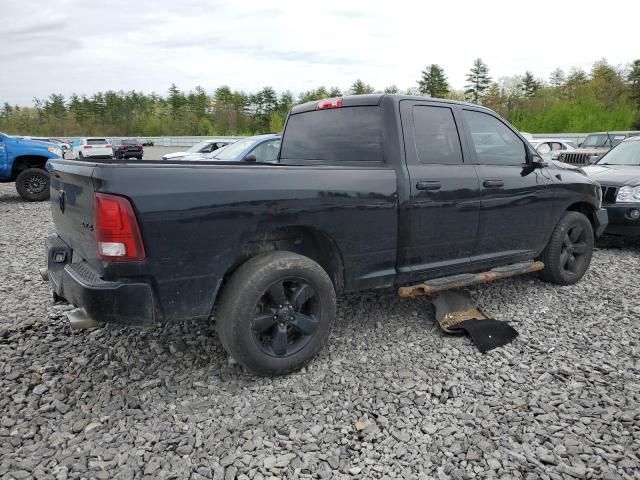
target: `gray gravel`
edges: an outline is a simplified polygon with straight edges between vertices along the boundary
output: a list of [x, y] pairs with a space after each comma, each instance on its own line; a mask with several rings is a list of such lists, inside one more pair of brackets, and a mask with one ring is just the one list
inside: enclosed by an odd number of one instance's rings
[[43, 238], [53, 232], [48, 205], [22, 202], [10, 183], [0, 188], [0, 478], [151, 478], [227, 479], [308, 478], [553, 478], [640, 478], [640, 350], [638, 334], [640, 246], [613, 241], [601, 243], [587, 277], [575, 287], [557, 287], [526, 277], [472, 289], [481, 306], [494, 317], [510, 321], [521, 335], [511, 344], [482, 356], [466, 337], [446, 336], [433, 326], [428, 300], [399, 300], [391, 290], [342, 297], [338, 319], [328, 348], [303, 371], [276, 380], [253, 377], [229, 361], [209, 324], [196, 322], [150, 330], [107, 327], [91, 331], [72, 332], [62, 314], [70, 307], [52, 303], [47, 286], [40, 280], [36, 269], [43, 264]]

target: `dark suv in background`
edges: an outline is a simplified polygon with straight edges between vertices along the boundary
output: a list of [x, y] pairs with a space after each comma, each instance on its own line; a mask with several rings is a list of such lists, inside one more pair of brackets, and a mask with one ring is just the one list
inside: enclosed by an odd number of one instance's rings
[[143, 157], [144, 152], [143, 147], [136, 139], [112, 139], [113, 158], [118, 159], [134, 158], [141, 160]]

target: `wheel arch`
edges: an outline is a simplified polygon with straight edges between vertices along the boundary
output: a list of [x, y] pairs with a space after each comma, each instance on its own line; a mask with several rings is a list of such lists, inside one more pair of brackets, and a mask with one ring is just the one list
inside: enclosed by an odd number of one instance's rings
[[44, 169], [46, 163], [49, 159], [45, 156], [33, 155], [23, 155], [15, 158], [12, 169], [12, 176], [14, 180], [22, 171], [31, 168], [39, 168]]
[[305, 256], [319, 264], [329, 276], [337, 292], [342, 291], [344, 287], [344, 267], [342, 255], [337, 243], [328, 233], [315, 227], [304, 225], [294, 225], [290, 226], [273, 228], [258, 231], [246, 239], [240, 253], [226, 273], [225, 277], [229, 276], [242, 264], [250, 258], [263, 253], [274, 251], [287, 251]]
[[585, 215], [589, 220], [595, 232], [596, 227], [595, 220], [595, 216], [596, 208], [591, 204], [587, 202], [581, 201], [580, 202], [576, 202], [568, 206], [565, 211], [573, 211], [581, 213]]

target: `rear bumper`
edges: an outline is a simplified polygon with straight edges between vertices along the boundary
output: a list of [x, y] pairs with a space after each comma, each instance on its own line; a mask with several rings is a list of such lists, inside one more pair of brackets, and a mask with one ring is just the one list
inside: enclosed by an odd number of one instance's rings
[[154, 324], [156, 320], [152, 289], [149, 284], [142, 282], [112, 282], [101, 279], [98, 273], [85, 261], [71, 263], [72, 253], [69, 247], [57, 236], [51, 236], [46, 241], [46, 246], [49, 284], [55, 293], [77, 307], [84, 308], [88, 316], [97, 321], [133, 326], [145, 326]]
[[115, 156], [122, 156], [139, 157], [143, 156], [144, 151], [140, 150], [133, 151], [129, 150], [128, 151], [122, 150], [117, 150], [113, 152]]
[[113, 157], [113, 153], [87, 154], [86, 152], [82, 152], [85, 159], [110, 159]]
[[608, 212], [605, 208], [601, 208], [595, 212], [594, 217], [594, 228], [595, 226], [594, 232], [596, 237], [600, 237], [605, 231], [609, 223], [609, 217]]
[[629, 204], [625, 205], [616, 205], [606, 206], [609, 218], [609, 222], [604, 233], [615, 235], [624, 235], [635, 236], [640, 235], [640, 218], [634, 219], [630, 216], [633, 210], [640, 212], [640, 205]]

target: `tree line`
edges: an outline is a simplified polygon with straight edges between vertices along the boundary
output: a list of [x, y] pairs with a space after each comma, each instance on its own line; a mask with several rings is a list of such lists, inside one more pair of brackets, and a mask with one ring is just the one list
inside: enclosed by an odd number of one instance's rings
[[[83, 135], [131, 136], [196, 135], [246, 135], [281, 131], [289, 108], [296, 104], [346, 94], [355, 95], [380, 92], [359, 78], [345, 92], [336, 87], [321, 87], [295, 95], [289, 91], [279, 93], [269, 86], [253, 94], [222, 86], [216, 89], [211, 96], [201, 85], [185, 93], [173, 83], [165, 95], [118, 91], [99, 92], [90, 96], [74, 94], [67, 98], [60, 94], [52, 94], [46, 99], [35, 98], [31, 107], [22, 107], [4, 102], [0, 110], [0, 130], [10, 134], [69, 137]], [[394, 84], [380, 91], [469, 101], [486, 106], [498, 112], [521, 130], [534, 133], [571, 132], [640, 129], [640, 59], [624, 67], [610, 65], [605, 59], [595, 62], [590, 72], [574, 67], [567, 73], [558, 68], [547, 79], [536, 78], [532, 72], [493, 80], [487, 64], [478, 58], [473, 63], [466, 77], [465, 90], [452, 89], [444, 69], [435, 63], [425, 67], [415, 86], [402, 90]]]

